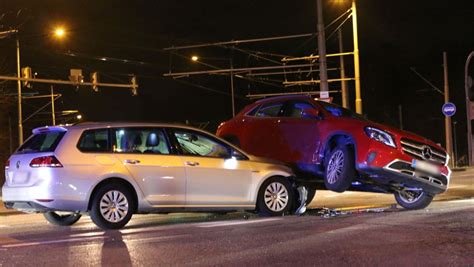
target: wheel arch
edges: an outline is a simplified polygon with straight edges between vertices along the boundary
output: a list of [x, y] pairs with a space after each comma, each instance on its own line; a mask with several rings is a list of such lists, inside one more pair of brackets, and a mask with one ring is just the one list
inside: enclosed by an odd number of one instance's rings
[[139, 197], [137, 191], [137, 190], [133, 184], [127, 180], [123, 178], [119, 177], [109, 177], [102, 180], [98, 183], [95, 185], [90, 194], [88, 199], [87, 210], [89, 211], [91, 208], [93, 199], [98, 189], [107, 184], [112, 183], [117, 183], [126, 186], [130, 191], [131, 192], [134, 199], [135, 207], [135, 211], [138, 211], [139, 203]]
[[358, 161], [357, 144], [354, 137], [349, 133], [344, 131], [339, 131], [333, 133], [327, 138], [322, 151], [322, 159], [323, 157], [322, 165], [325, 166], [326, 157], [329, 152], [338, 145], [341, 144], [349, 145], [352, 148], [354, 156], [355, 162], [356, 164]]
[[256, 190], [254, 190], [254, 193], [252, 201], [255, 205], [256, 207], [258, 199], [258, 195], [262, 186], [267, 180], [272, 178], [275, 177], [281, 177], [289, 180], [289, 181], [292, 185], [294, 182], [295, 176], [292, 174], [287, 173], [282, 171], [276, 171], [269, 173], [262, 179], [261, 179], [256, 187]]

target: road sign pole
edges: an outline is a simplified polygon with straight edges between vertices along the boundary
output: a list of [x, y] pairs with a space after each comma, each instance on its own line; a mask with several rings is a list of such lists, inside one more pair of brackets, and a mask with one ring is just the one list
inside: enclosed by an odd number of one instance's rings
[[[446, 149], [448, 154], [452, 159], [453, 157], [452, 136], [452, 131], [451, 116], [445, 116], [445, 131]], [[444, 79], [444, 93], [445, 103], [449, 103], [449, 89], [448, 74], [448, 70], [447, 53], [443, 51], [443, 57]]]

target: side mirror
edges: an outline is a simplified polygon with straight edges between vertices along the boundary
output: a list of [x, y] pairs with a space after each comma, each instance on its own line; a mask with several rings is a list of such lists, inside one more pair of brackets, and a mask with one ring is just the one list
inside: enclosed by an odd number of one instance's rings
[[232, 148], [230, 155], [229, 159], [230, 158], [235, 158], [237, 160], [243, 160], [247, 159], [246, 156], [245, 156], [239, 152], [233, 149]]

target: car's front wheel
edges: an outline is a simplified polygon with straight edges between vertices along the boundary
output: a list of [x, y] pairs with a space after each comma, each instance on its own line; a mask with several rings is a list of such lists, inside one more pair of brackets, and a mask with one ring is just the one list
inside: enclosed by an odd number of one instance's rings
[[293, 192], [292, 187], [290, 183], [286, 178], [277, 176], [268, 179], [264, 182], [260, 188], [258, 196], [257, 205], [257, 210], [259, 215], [266, 216], [281, 216], [289, 211], [293, 204]]
[[55, 225], [64, 226], [69, 226], [74, 224], [81, 218], [81, 214], [77, 212], [68, 213], [58, 212], [54, 212], [50, 211], [52, 212], [47, 212], [43, 213], [43, 215], [48, 222]]
[[95, 224], [101, 228], [106, 229], [119, 229], [125, 226], [131, 218], [135, 210], [135, 205], [132, 193], [126, 186], [118, 183], [111, 183], [101, 187], [97, 191], [94, 195], [92, 200], [90, 212], [90, 217]]
[[343, 192], [349, 188], [353, 179], [355, 175], [355, 165], [354, 154], [347, 145], [340, 144], [335, 147], [330, 153], [326, 161], [325, 168], [325, 173], [324, 182], [327, 189], [337, 192]]
[[394, 193], [397, 203], [404, 208], [413, 210], [418, 209], [423, 209], [427, 207], [432, 201], [433, 200], [433, 196], [429, 195], [425, 192], [420, 189], [414, 190], [404, 189]]

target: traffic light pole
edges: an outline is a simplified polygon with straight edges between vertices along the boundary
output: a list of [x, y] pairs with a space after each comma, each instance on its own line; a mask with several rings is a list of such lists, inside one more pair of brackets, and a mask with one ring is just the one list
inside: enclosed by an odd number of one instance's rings
[[[454, 159], [453, 155], [452, 136], [452, 130], [451, 117], [449, 116], [445, 116], [445, 132], [446, 148], [448, 155], [452, 158], [450, 159]], [[445, 103], [449, 103], [449, 89], [448, 74], [448, 70], [447, 53], [443, 51], [443, 58], [444, 80], [444, 97]]]

